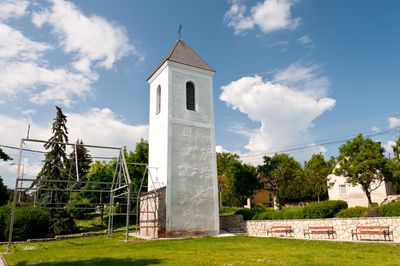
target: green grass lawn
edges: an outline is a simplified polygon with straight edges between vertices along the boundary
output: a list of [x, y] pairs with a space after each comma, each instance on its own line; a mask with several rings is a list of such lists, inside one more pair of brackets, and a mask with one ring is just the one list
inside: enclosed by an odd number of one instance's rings
[[[106, 236], [101, 236], [50, 242], [15, 244], [12, 248], [12, 253], [3, 255], [10, 265], [124, 265], [270, 265], [400, 265], [400, 245], [375, 243], [349, 243], [268, 238], [242, 237], [233, 237], [217, 238], [209, 237], [190, 239], [164, 240], [150, 241], [139, 240], [132, 237], [130, 242], [124, 243], [122, 234], [115, 234], [113, 238], [108, 240]], [[5, 252], [5, 245], [0, 247], [1, 252]]]

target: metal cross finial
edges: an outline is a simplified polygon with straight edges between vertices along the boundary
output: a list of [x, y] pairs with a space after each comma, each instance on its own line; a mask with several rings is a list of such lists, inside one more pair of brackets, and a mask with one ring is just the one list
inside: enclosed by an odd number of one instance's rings
[[179, 39], [180, 41], [181, 39], [181, 34], [182, 26], [180, 23], [178, 31]]

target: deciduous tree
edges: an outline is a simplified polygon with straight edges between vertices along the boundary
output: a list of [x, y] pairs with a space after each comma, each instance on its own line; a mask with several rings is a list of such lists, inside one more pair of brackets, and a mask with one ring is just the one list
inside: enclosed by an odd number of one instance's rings
[[338, 166], [335, 170], [335, 175], [342, 175], [347, 178], [347, 182], [353, 185], [360, 185], [368, 200], [368, 205], [372, 206], [371, 194], [374, 190], [378, 189], [385, 180], [385, 175], [389, 175], [386, 159], [383, 157], [384, 150], [380, 143], [376, 142], [369, 138], [364, 138], [362, 134], [358, 135], [358, 136], [339, 147]]
[[272, 157], [264, 156], [264, 164], [259, 166], [257, 170], [258, 174], [258, 178], [265, 188], [269, 189], [275, 192], [276, 201], [280, 208], [283, 204], [290, 203], [300, 202], [304, 196], [302, 195], [303, 191], [303, 173], [301, 165], [292, 157], [287, 154], [277, 154]]
[[223, 205], [228, 206], [242, 206], [246, 203], [246, 199], [254, 195], [254, 191], [260, 186], [256, 177], [256, 168], [250, 165], [242, 163], [238, 158], [236, 154], [227, 153], [226, 151], [222, 153], [217, 153], [217, 166], [218, 180], [219, 180], [222, 197], [222, 201]]
[[305, 177], [309, 187], [311, 193], [316, 197], [317, 201], [320, 201], [321, 198], [326, 200], [328, 191], [328, 176], [332, 171], [334, 166], [333, 161], [325, 161], [323, 154], [313, 154], [309, 161], [306, 162], [304, 166], [304, 171]]

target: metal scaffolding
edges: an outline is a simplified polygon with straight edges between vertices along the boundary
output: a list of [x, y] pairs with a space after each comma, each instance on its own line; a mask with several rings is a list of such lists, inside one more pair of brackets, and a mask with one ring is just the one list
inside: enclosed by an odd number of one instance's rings
[[[7, 249], [7, 253], [11, 251], [11, 246], [13, 239], [13, 233], [15, 218], [15, 211], [23, 193], [34, 192], [34, 207], [50, 209], [64, 209], [65, 205], [61, 207], [59, 203], [55, 204], [49, 203], [46, 204], [38, 203], [36, 199], [39, 191], [84, 192], [80, 187], [86, 184], [105, 185], [107, 189], [95, 189], [83, 190], [85, 192], [100, 193], [100, 199], [104, 193], [109, 193], [110, 197], [110, 201], [108, 207], [109, 212], [108, 221], [108, 228], [107, 232], [109, 237], [112, 237], [115, 203], [115, 199], [121, 199], [126, 202], [121, 204], [117, 201], [118, 206], [126, 206], [126, 220], [125, 241], [129, 240], [129, 222], [131, 211], [131, 196], [132, 182], [129, 173], [125, 155], [125, 151], [123, 147], [116, 147], [80, 144], [55, 142], [31, 139], [21, 139], [19, 151], [19, 161], [17, 165], [17, 172], [12, 205]], [[21, 172], [21, 166], [24, 166], [23, 161], [24, 151], [32, 151], [28, 149], [24, 149], [24, 145], [30, 142], [48, 144], [57, 144], [71, 146], [75, 152], [75, 164], [76, 176], [72, 176], [67, 173], [69, 180], [45, 180], [46, 184], [62, 183], [66, 184], [65, 188], [54, 188], [54, 186], [44, 186], [37, 179], [25, 178]], [[118, 153], [115, 170], [112, 182], [99, 182], [82, 180], [79, 176], [78, 169], [77, 146], [83, 146], [88, 148], [114, 150]], [[103, 202], [92, 204], [94, 208], [76, 208], [79, 209], [95, 209], [97, 205], [103, 207]], [[145, 165], [145, 172], [142, 178], [143, 180], [147, 171], [147, 165]], [[44, 154], [47, 152], [39, 152]], [[142, 179], [141, 184], [144, 184]]]

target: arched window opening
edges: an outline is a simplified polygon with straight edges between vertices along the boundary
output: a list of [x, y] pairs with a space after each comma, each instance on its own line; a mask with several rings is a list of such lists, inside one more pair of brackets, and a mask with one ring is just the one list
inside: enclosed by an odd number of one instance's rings
[[156, 95], [156, 114], [159, 114], [161, 110], [161, 87], [160, 84], [157, 88]]
[[187, 82], [186, 85], [186, 106], [187, 110], [195, 111], [196, 110], [195, 105], [195, 88], [193, 83], [191, 82]]

